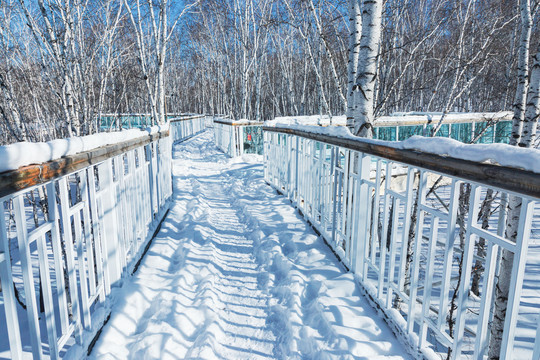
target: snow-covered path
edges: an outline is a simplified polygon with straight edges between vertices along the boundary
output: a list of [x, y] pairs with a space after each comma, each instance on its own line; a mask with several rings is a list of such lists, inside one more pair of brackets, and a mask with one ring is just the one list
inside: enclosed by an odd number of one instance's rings
[[175, 147], [173, 165], [174, 197], [170, 212], [137, 272], [117, 293], [111, 316], [90, 356], [99, 359], [342, 359], [408, 359], [405, 350], [362, 296], [350, 273], [345, 272], [332, 253], [284, 198], [276, 194], [263, 180], [261, 158], [256, 156], [229, 159], [215, 148], [211, 133], [207, 132]]

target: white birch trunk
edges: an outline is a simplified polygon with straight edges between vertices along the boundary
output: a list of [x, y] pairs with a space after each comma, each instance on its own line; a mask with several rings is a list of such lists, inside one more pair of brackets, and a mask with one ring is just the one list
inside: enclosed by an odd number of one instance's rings
[[531, 147], [535, 140], [538, 121], [540, 114], [540, 42], [535, 55], [533, 59], [533, 63], [530, 75], [526, 107], [524, 117], [523, 129], [521, 134], [521, 138], [519, 144], [520, 147]]
[[530, 5], [530, 0], [520, 0], [521, 24], [521, 31], [519, 48], [518, 53], [518, 67], [517, 71], [518, 81], [513, 108], [514, 113], [512, 129], [512, 134], [509, 141], [510, 145], [515, 145], [519, 143], [523, 126], [527, 90], [528, 78], [529, 48], [532, 25], [532, 19]]
[[355, 93], [355, 105], [354, 134], [358, 136], [370, 138], [373, 136], [374, 106], [374, 94], [377, 75], [377, 67], [382, 21], [382, 0], [364, 0], [362, 12], [362, 28]]
[[343, 104], [345, 111], [347, 107], [347, 99], [343, 93], [340, 78], [337, 72], [334, 56], [328, 43], [324, 35], [323, 29], [318, 15], [314, 5], [313, 0], [310, 0], [309, 4], [319, 35], [320, 39], [323, 43], [325, 47], [328, 58], [330, 63], [335, 85], [337, 89], [338, 94]]
[[346, 115], [347, 119], [347, 126], [352, 132], [354, 129], [354, 112], [355, 108], [354, 95], [354, 86], [356, 78], [356, 73], [358, 66], [358, 61], [361, 32], [361, 17], [360, 6], [358, 0], [349, 0], [349, 29], [350, 33], [349, 38], [348, 61], [348, 66], [347, 73], [348, 77], [347, 98], [347, 111]]
[[[520, 0], [521, 20], [522, 27], [519, 52], [518, 69], [518, 83], [514, 105], [514, 114], [512, 132], [510, 140], [510, 145], [517, 145], [520, 141], [524, 117], [528, 77], [528, 62], [529, 46], [532, 23], [529, 0]], [[503, 249], [501, 252], [501, 258], [498, 278], [495, 291], [494, 310], [488, 354], [489, 360], [498, 360], [500, 357], [500, 353], [505, 321], [514, 255], [512, 252]], [[508, 213], [505, 234], [506, 238], [512, 242], [516, 241], [519, 218], [522, 203], [521, 198], [510, 195], [507, 209]], [[506, 334], [506, 336], [513, 336], [513, 334]]]

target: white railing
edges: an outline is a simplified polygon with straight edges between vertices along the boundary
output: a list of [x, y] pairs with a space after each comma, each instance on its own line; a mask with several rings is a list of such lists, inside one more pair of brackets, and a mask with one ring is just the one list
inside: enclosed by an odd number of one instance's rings
[[[265, 127], [265, 180], [289, 198], [355, 275], [366, 292], [393, 328], [411, 347], [411, 352], [427, 358], [459, 358], [482, 359], [487, 353], [494, 307], [494, 291], [501, 248], [514, 253], [514, 263], [511, 273], [510, 292], [502, 342], [501, 359], [538, 359], [540, 347], [540, 331], [537, 323], [540, 319], [540, 283], [537, 269], [526, 267], [526, 259], [537, 259], [531, 263], [537, 265], [540, 251], [537, 246], [528, 246], [532, 236], [540, 244], [540, 175], [532, 172], [377, 145], [358, 139], [346, 139], [283, 127]], [[505, 235], [506, 207], [508, 196], [516, 198], [522, 202], [516, 241], [510, 241]], [[486, 218], [482, 216], [482, 206], [486, 199], [487, 189], [494, 190], [493, 201]], [[459, 258], [463, 262], [460, 273]], [[479, 287], [472, 291], [474, 283]]]
[[[216, 146], [231, 157], [235, 157], [243, 155], [246, 151], [247, 144], [254, 145], [255, 139], [248, 139], [256, 133], [254, 129], [258, 128], [262, 130], [262, 122], [243, 120], [236, 121], [222, 118], [215, 118], [213, 122], [214, 135]], [[261, 139], [260, 149], [250, 149], [250, 153], [262, 153], [262, 139]]]
[[0, 330], [9, 337], [9, 349], [0, 349], [14, 359], [26, 357], [29, 351], [34, 359], [49, 357], [55, 359], [64, 354], [71, 338], [84, 350], [107, 315], [106, 299], [115, 283], [132, 273], [155, 229], [168, 210], [172, 190], [171, 167], [171, 139], [167, 130], [46, 163], [0, 174], [0, 274], [2, 289], [2, 305], [6, 320], [5, 327], [0, 323]]
[[211, 118], [204, 115], [190, 115], [188, 116], [183, 116], [175, 118], [169, 120], [170, 124], [170, 130], [171, 136], [173, 143], [187, 139], [205, 130], [210, 122]]

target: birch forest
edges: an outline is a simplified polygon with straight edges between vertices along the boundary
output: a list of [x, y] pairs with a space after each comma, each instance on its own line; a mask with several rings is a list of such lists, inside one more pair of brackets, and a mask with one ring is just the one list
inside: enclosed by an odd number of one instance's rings
[[[538, 0], [529, 0], [528, 30], [524, 32], [519, 0], [390, 0], [385, 1], [271, 0], [129, 1], [125, 0], [1, 0], [0, 8], [0, 144], [20, 141], [45, 141], [56, 138], [100, 132], [99, 119], [103, 113], [148, 113], [156, 124], [164, 122], [166, 113], [188, 113], [225, 114], [237, 119], [266, 120], [288, 115], [342, 115], [351, 110], [353, 86], [348, 75], [362, 57], [360, 35], [373, 26], [361, 26], [371, 2], [380, 5], [380, 40], [371, 57], [371, 118], [403, 111], [434, 111], [493, 112], [514, 109], [516, 93], [526, 87], [540, 41]], [[531, 50], [524, 54], [524, 37]]]

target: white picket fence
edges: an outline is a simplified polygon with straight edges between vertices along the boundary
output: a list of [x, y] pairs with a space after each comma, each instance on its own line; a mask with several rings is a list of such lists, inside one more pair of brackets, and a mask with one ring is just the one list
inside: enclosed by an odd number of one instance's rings
[[[9, 349], [0, 349], [14, 359], [21, 359], [30, 352], [34, 359], [61, 357], [70, 338], [83, 347], [88, 345], [87, 331], [96, 331], [104, 320], [103, 311], [96, 311], [111, 292], [111, 286], [132, 272], [155, 228], [167, 212], [172, 191], [171, 168], [171, 138], [168, 131], [161, 131], [147, 136], [61, 159], [55, 162], [37, 165], [2, 174], [2, 180], [6, 185], [12, 178], [14, 186], [22, 189], [8, 194], [7, 185], [0, 191], [0, 275], [2, 287], [2, 301], [6, 319], [5, 330], [9, 338]], [[17, 298], [25, 305], [26, 310], [19, 304]]]
[[224, 118], [215, 118], [213, 122], [214, 133], [214, 137], [216, 145], [219, 149], [227, 154], [231, 157], [235, 157], [243, 155], [245, 151], [244, 146], [244, 133], [248, 127], [262, 126], [262, 122], [250, 121], [244, 120], [236, 121]]
[[174, 118], [169, 120], [170, 126], [170, 133], [173, 143], [184, 140], [193, 136], [205, 130], [212, 125], [212, 117], [204, 115], [190, 115], [188, 116], [182, 116]]
[[[265, 180], [290, 199], [303, 215], [326, 240], [355, 275], [364, 289], [397, 333], [411, 345], [411, 351], [427, 358], [445, 358], [450, 348], [452, 359], [481, 359], [486, 356], [490, 335], [489, 328], [493, 314], [494, 286], [498, 272], [498, 258], [503, 247], [515, 255], [500, 359], [539, 359], [540, 349], [540, 304], [538, 296], [540, 275], [525, 266], [532, 234], [538, 240], [540, 221], [540, 176], [535, 173], [492, 165], [475, 163], [428, 154], [377, 146], [361, 140], [346, 139], [282, 127], [264, 127]], [[506, 212], [498, 210], [505, 207], [507, 195], [517, 196], [522, 202], [516, 243], [509, 241], [504, 234]], [[495, 190], [494, 213], [487, 229], [478, 218], [487, 187]], [[463, 244], [460, 243], [458, 219], [460, 190], [463, 183], [470, 187], [470, 200], [465, 202], [469, 208], [462, 225]], [[463, 253], [463, 270], [455, 304], [453, 334], [450, 334], [447, 318], [459, 277], [456, 260]], [[480, 265], [485, 269], [480, 278], [480, 295], [468, 296], [474, 269]], [[414, 214], [417, 218], [414, 237], [409, 247], [409, 230]], [[485, 241], [485, 254], [477, 252], [480, 241]], [[419, 193], [416, 214], [414, 202]], [[524, 277], [529, 286], [524, 290]], [[407, 270], [407, 255], [411, 260]], [[540, 257], [537, 245], [536, 258]], [[529, 317], [520, 317], [525, 312]]]

